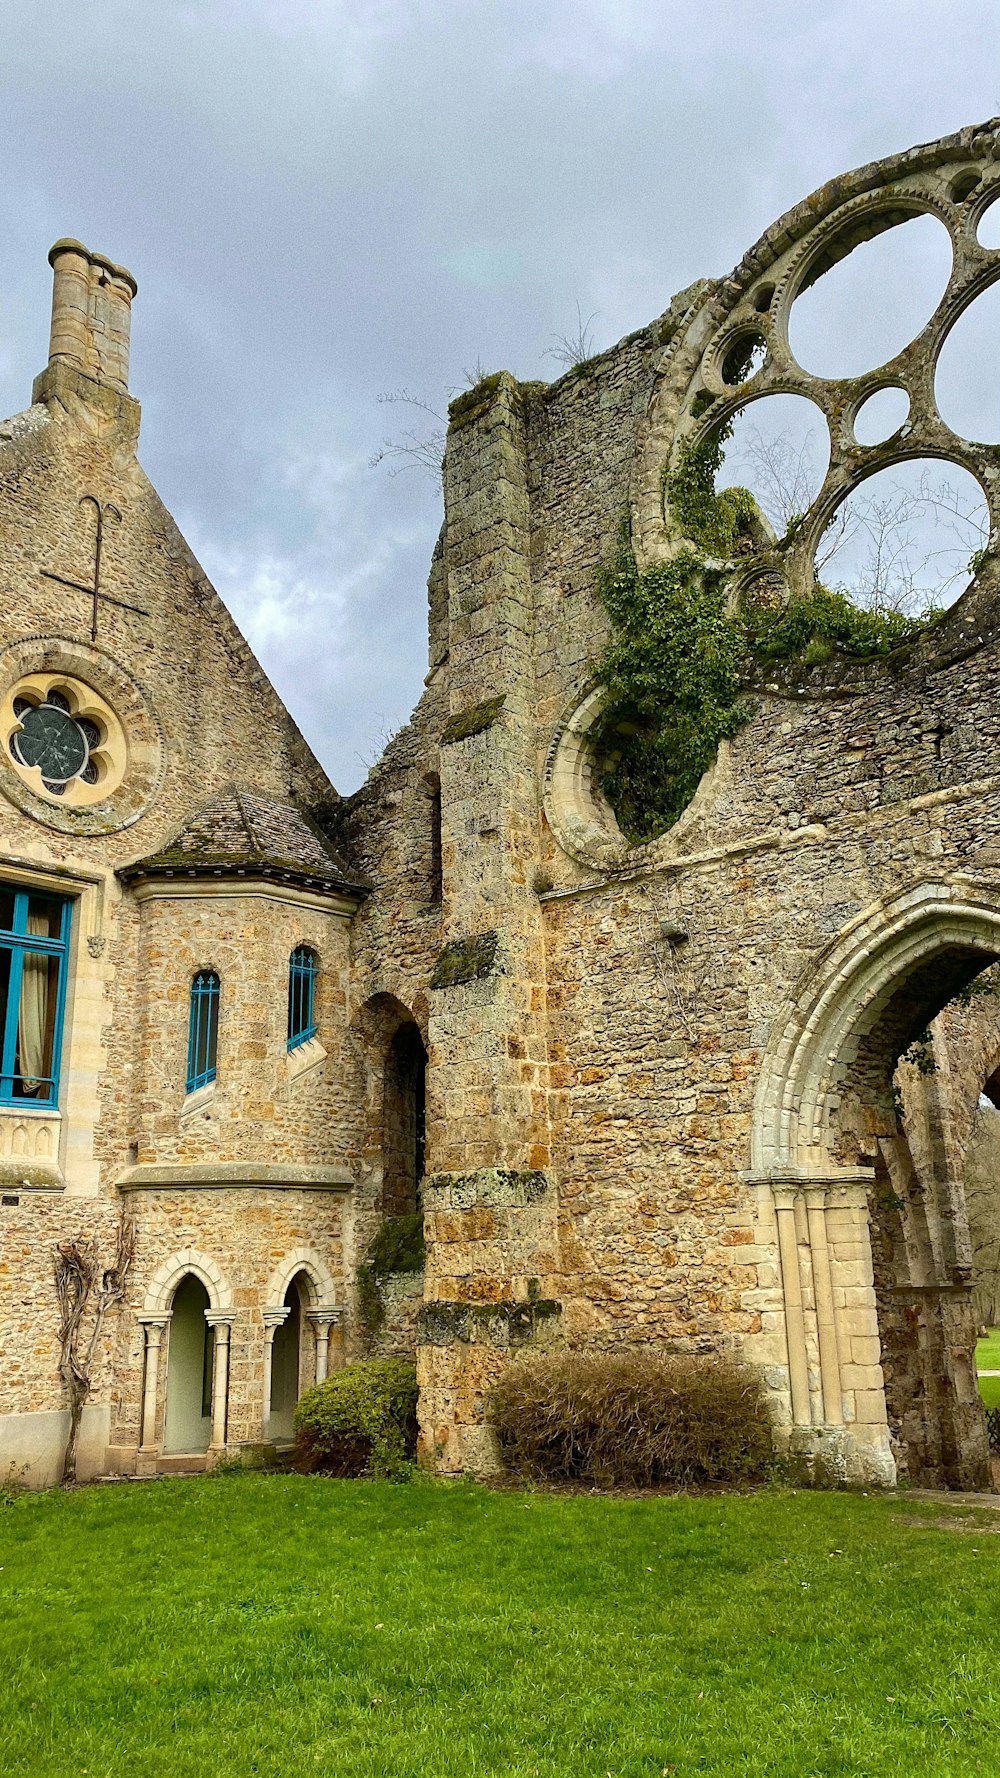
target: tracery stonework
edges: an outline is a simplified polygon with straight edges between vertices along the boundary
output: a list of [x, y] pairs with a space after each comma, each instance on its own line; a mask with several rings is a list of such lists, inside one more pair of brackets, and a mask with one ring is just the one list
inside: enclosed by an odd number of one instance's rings
[[[135, 455], [140, 409], [127, 389], [132, 276], [75, 241], [57, 243], [50, 357], [26, 413], [0, 427], [0, 568], [7, 593], [0, 646], [0, 964], [4, 986], [0, 1111], [0, 1466], [55, 1480], [65, 1431], [51, 1258], [55, 1243], [93, 1233], [110, 1253], [123, 1204], [136, 1219], [136, 1257], [109, 1331], [82, 1433], [80, 1473], [196, 1466], [288, 1436], [297, 1390], [363, 1351], [416, 1353], [423, 1462], [442, 1471], [489, 1468], [496, 1459], [482, 1413], [490, 1384], [517, 1349], [534, 1341], [736, 1352], [766, 1373], [779, 1443], [809, 1476], [891, 1486], [899, 1472], [938, 1485], [982, 1485], [989, 1471], [972, 1357], [974, 1252], [963, 1195], [963, 1166], [980, 1092], [1000, 1064], [994, 999], [965, 990], [1000, 954], [1000, 709], [995, 534], [965, 595], [887, 660], [838, 659], [760, 686], [679, 820], [657, 839], [631, 846], [606, 800], [594, 747], [608, 619], [595, 585], [625, 517], [638, 571], [673, 559], [686, 542], [669, 497], [672, 474], [745, 403], [777, 391], [808, 395], [830, 425], [831, 463], [813, 503], [784, 538], [750, 524], [737, 558], [711, 563], [730, 601], [808, 597], [818, 537], [841, 501], [877, 468], [917, 453], [949, 458], [976, 477], [996, 527], [1000, 450], [959, 438], [936, 413], [933, 364], [952, 323], [1000, 273], [978, 225], [1000, 187], [1000, 125], [995, 121], [833, 181], [774, 225], [730, 277], [684, 291], [658, 320], [548, 388], [491, 376], [453, 405], [446, 457], [444, 525], [429, 577], [430, 670], [419, 706], [356, 796], [339, 799], [146, 480]], [[858, 379], [809, 378], [790, 352], [787, 319], [797, 294], [861, 242], [918, 214], [937, 215], [954, 242], [954, 270], [927, 327], [895, 358]], [[907, 394], [907, 418], [882, 445], [861, 446], [853, 423], [868, 396], [890, 386]], [[419, 1203], [427, 1252], [422, 1274], [378, 1260]], [[218, 978], [217, 1031], [192, 1040], [191, 987]], [[904, 1061], [932, 1025], [933, 1071]], [[976, 1151], [976, 1231], [984, 1227], [982, 1156]]]

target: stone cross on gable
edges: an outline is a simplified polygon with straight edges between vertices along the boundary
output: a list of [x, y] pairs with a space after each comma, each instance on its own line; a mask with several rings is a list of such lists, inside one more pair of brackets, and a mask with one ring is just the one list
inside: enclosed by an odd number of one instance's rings
[[104, 526], [108, 518], [119, 524], [122, 520], [121, 510], [112, 502], [102, 502], [93, 494], [86, 494], [79, 500], [79, 505], [92, 504], [96, 514], [96, 529], [92, 580], [88, 581], [73, 578], [45, 569], [40, 570], [44, 576], [88, 594], [92, 599], [91, 641], [97, 641], [100, 601], [140, 615], [150, 615], [146, 610], [109, 594], [101, 589], [101, 573]]

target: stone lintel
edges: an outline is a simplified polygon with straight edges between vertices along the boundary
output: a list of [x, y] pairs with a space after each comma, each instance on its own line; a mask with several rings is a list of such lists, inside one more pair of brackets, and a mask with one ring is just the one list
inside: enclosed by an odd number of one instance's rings
[[189, 1163], [141, 1164], [128, 1169], [116, 1182], [120, 1191], [213, 1189], [348, 1190], [355, 1184], [352, 1171], [346, 1166], [313, 1166], [273, 1163], [218, 1162], [214, 1163]]

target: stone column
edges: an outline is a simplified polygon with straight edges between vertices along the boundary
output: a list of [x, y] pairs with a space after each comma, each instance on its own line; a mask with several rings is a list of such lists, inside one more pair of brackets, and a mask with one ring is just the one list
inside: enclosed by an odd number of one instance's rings
[[417, 1335], [422, 1459], [443, 1472], [490, 1468], [495, 1461], [493, 1436], [482, 1415], [486, 1393], [508, 1359], [507, 1326], [532, 1329], [531, 1292], [559, 1308], [556, 1187], [551, 1173], [545, 936], [535, 880], [539, 859], [539, 742], [526, 401], [518, 384], [503, 372], [452, 403], [446, 457], [444, 563], [448, 592], [449, 714], [440, 749], [444, 946], [432, 979], [429, 1010], [428, 1171], [423, 1194], [427, 1248], [425, 1302]]
[[306, 1316], [313, 1328], [315, 1341], [315, 1384], [323, 1383], [328, 1374], [330, 1328], [341, 1319], [342, 1310], [329, 1308], [325, 1309], [307, 1309]]
[[819, 1182], [807, 1182], [802, 1187], [806, 1205], [813, 1279], [813, 1285], [820, 1364], [824, 1422], [828, 1427], [843, 1424], [842, 1382], [833, 1295], [829, 1248], [826, 1225], [827, 1186]]
[[289, 1307], [264, 1309], [263, 1314], [265, 1338], [262, 1393], [263, 1391], [261, 1432], [262, 1440], [266, 1443], [270, 1436], [270, 1425], [273, 1342], [276, 1329], [285, 1322], [290, 1312]]
[[811, 1421], [805, 1327], [795, 1214], [795, 1188], [787, 1185], [773, 1187], [784, 1301], [789, 1380], [793, 1425], [808, 1426]]
[[208, 1309], [204, 1312], [207, 1323], [214, 1331], [212, 1412], [212, 1435], [210, 1451], [218, 1457], [225, 1451], [228, 1402], [229, 1347], [232, 1316], [233, 1311]]
[[157, 1451], [156, 1430], [157, 1419], [160, 1351], [163, 1333], [169, 1324], [171, 1317], [169, 1311], [157, 1314], [142, 1314], [139, 1319], [144, 1331], [144, 1374], [140, 1440], [140, 1454], [147, 1456], [155, 1455]]

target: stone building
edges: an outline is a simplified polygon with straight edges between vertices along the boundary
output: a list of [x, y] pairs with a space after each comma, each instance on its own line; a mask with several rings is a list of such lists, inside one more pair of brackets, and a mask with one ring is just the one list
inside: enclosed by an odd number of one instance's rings
[[[136, 461], [139, 409], [127, 386], [131, 275], [72, 241], [56, 245], [50, 355], [28, 410], [0, 428], [0, 552], [6, 584], [0, 669], [0, 955], [5, 1037], [0, 1076], [0, 1464], [53, 1480], [67, 1431], [53, 1252], [92, 1237], [108, 1267], [125, 1226], [135, 1255], [98, 1340], [81, 1441], [81, 1473], [185, 1467], [288, 1435], [296, 1395], [329, 1367], [363, 1351], [417, 1352], [423, 1461], [448, 1472], [492, 1463], [485, 1394], [512, 1352], [537, 1341], [739, 1353], [767, 1376], [778, 1439], [815, 1476], [891, 1486], [898, 1472], [954, 1486], [987, 1475], [973, 1358], [972, 1251], [962, 1189], [962, 1146], [1000, 1049], [990, 997], [960, 998], [1000, 954], [998, 450], [957, 437], [934, 406], [935, 357], [955, 320], [1000, 271], [977, 226], [1000, 189], [1000, 124], [992, 122], [832, 181], [774, 225], [730, 277], [685, 290], [658, 320], [549, 387], [493, 375], [453, 403], [445, 464], [445, 518], [429, 578], [429, 670], [419, 707], [355, 797], [337, 797]], [[921, 455], [965, 466], [982, 486], [994, 531], [969, 589], [948, 613], [884, 658], [839, 654], [764, 678], [679, 819], [655, 840], [630, 844], [608, 799], [607, 615], [596, 580], [623, 527], [638, 576], [693, 550], [669, 491], [678, 469], [744, 405], [776, 390], [806, 394], [829, 425], [831, 461], [817, 499], [783, 539], [752, 525], [728, 557], [701, 562], [729, 599], [781, 606], [811, 593], [817, 540], [849, 492], [886, 463]], [[795, 297], [862, 242], [925, 213], [941, 219], [954, 245], [951, 279], [925, 330], [888, 365], [837, 383], [805, 375], [787, 345]], [[878, 446], [859, 445], [853, 421], [869, 395], [892, 385], [910, 397], [906, 423]], [[899, 1065], [933, 1020], [937, 1073]]]

